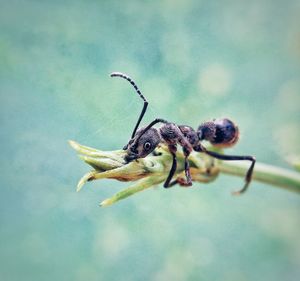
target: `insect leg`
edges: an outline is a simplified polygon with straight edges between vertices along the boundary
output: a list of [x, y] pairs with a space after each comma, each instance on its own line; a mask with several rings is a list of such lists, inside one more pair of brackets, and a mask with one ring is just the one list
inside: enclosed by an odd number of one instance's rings
[[135, 141], [137, 144], [139, 140], [143, 134], [156, 124], [159, 123], [167, 123], [169, 122], [165, 120], [160, 118], [158, 118], [154, 120], [142, 130], [139, 134], [139, 135]]
[[243, 156], [229, 155], [225, 155], [221, 154], [211, 151], [206, 150], [203, 146], [201, 152], [203, 152], [215, 158], [222, 160], [228, 161], [245, 160], [250, 161], [252, 162], [246, 174], [245, 179], [245, 183], [242, 189], [238, 191], [233, 192], [234, 195], [238, 195], [245, 192], [247, 189], [251, 181], [252, 176], [256, 160], [255, 157], [251, 156]]
[[188, 156], [185, 156], [185, 173], [187, 181], [184, 185], [187, 186], [191, 186], [192, 184], [192, 180], [190, 172], [190, 168], [188, 158]]
[[[190, 153], [190, 152], [187, 147], [183, 147], [183, 151], [185, 156], [185, 174], [186, 180], [183, 178], [178, 178], [168, 184], [168, 187], [172, 187], [174, 185], [178, 184], [182, 186], [191, 186], [192, 184], [192, 180], [190, 172], [190, 168], [189, 164], [188, 157]], [[170, 181], [174, 174], [174, 172], [172, 176], [170, 179]], [[171, 149], [170, 152], [172, 153]], [[169, 180], [169, 177], [168, 178]]]
[[174, 182], [170, 183], [173, 185], [177, 183], [182, 186], [186, 186], [187, 187], [192, 185], [192, 180], [190, 172], [190, 167], [188, 158], [190, 153], [190, 151], [185, 145], [183, 148], [183, 152], [185, 156], [185, 174], [186, 180], [183, 178], [177, 178]]
[[177, 149], [176, 145], [169, 145], [168, 147], [171, 154], [172, 154], [173, 160], [171, 169], [167, 178], [163, 186], [166, 188], [168, 188], [174, 185], [175, 184], [170, 184], [170, 182], [172, 179], [175, 173], [177, 167], [177, 163], [176, 154]]

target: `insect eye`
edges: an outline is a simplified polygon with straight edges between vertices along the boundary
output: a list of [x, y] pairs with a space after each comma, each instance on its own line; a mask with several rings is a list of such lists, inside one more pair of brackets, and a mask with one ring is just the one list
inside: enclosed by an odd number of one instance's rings
[[150, 142], [146, 142], [145, 144], [144, 142], [144, 148], [145, 150], [149, 150], [151, 147], [151, 143]]

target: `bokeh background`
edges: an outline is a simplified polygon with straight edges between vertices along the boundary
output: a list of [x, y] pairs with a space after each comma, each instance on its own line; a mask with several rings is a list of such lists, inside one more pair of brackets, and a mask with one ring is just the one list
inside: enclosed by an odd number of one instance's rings
[[279, 1], [264, 0], [244, 1], [178, 1], [22, 1], [1, 1], [0, 16], [1, 163], [0, 232], [0, 279], [9, 281], [22, 280], [232, 280], [299, 280], [300, 272], [300, 203], [298, 195], [255, 182], [245, 196], [233, 197], [229, 193], [242, 185], [242, 179], [222, 175], [210, 185], [195, 184], [190, 189], [174, 188], [166, 191], [161, 187], [143, 192], [108, 208], [99, 208], [98, 203], [129, 184], [106, 180], [90, 183], [79, 193], [75, 192], [77, 181], [90, 168], [77, 158], [76, 153], [69, 147], [67, 140], [72, 139], [86, 145], [105, 150], [120, 149], [127, 142], [143, 104], [126, 81], [108, 78], [111, 71], [122, 71], [133, 77], [151, 104], [143, 123], [161, 117], [182, 124], [188, 124], [197, 127], [202, 121], [217, 117], [230, 117], [238, 123], [242, 136], [238, 145], [227, 153], [255, 155], [259, 161], [287, 168], [292, 155], [299, 154], [300, 116], [300, 1]]

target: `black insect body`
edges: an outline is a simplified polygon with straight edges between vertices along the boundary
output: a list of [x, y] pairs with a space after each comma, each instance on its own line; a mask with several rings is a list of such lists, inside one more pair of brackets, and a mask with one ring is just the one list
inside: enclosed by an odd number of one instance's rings
[[[188, 186], [192, 185], [192, 180], [190, 172], [188, 157], [193, 150], [198, 152], [205, 153], [217, 159], [232, 161], [237, 160], [247, 160], [252, 162], [247, 172], [245, 179], [245, 183], [243, 187], [240, 191], [234, 193], [239, 194], [245, 192], [250, 183], [256, 159], [252, 156], [243, 156], [225, 155], [215, 152], [207, 150], [200, 142], [204, 140], [209, 141], [213, 146], [222, 147], [231, 147], [238, 141], [239, 135], [238, 127], [230, 120], [226, 118], [220, 119], [215, 119], [211, 121], [202, 123], [196, 131], [191, 127], [184, 125], [177, 125], [160, 118], [156, 119], [146, 126], [139, 129], [138, 128], [145, 113], [148, 105], [147, 101], [131, 78], [125, 74], [118, 72], [113, 72], [110, 77], [120, 77], [125, 79], [130, 82], [144, 102], [143, 108], [128, 144], [124, 148], [127, 152], [125, 160], [129, 162], [137, 159], [146, 157], [161, 143], [166, 144], [173, 158], [172, 166], [168, 176], [164, 184], [165, 189], [177, 183], [184, 186]], [[182, 147], [185, 158], [185, 170], [186, 182], [178, 179], [172, 180], [177, 166], [176, 153], [178, 144]], [[158, 128], [152, 127], [159, 123], [163, 124]]]

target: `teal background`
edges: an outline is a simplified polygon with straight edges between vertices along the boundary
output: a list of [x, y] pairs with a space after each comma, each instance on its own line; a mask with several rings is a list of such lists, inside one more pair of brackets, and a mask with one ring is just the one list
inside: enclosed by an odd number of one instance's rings
[[111, 71], [122, 71], [132, 76], [151, 104], [143, 123], [159, 117], [197, 127], [202, 121], [218, 117], [230, 117], [238, 123], [241, 131], [241, 139], [238, 145], [226, 153], [255, 155], [259, 161], [287, 168], [292, 155], [300, 154], [299, 142], [300, 100], [300, 1], [195, 1], [33, 1], [1, 1], [0, 14], [1, 166], [0, 229], [0, 280], [140, 280], [298, 280], [300, 273], [300, 207], [298, 195], [255, 182], [245, 196], [231, 197], [230, 192], [242, 186], [242, 179], [222, 175], [212, 184], [195, 184], [190, 189], [174, 188], [166, 191], [161, 187], [143, 192], [108, 208], [99, 208], [98, 203], [129, 184], [110, 180], [97, 181], [87, 184], [79, 194], [75, 192], [77, 182], [90, 168], [77, 158], [66, 140], [73, 139], [83, 144], [105, 150], [120, 149], [127, 142], [142, 106], [141, 102], [126, 81], [109, 78]]

